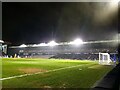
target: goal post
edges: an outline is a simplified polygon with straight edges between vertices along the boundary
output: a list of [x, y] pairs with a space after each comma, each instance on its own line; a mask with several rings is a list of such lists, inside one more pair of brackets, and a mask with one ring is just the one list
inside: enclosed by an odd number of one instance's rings
[[111, 60], [110, 59], [110, 55], [107, 53], [99, 53], [99, 64], [110, 65]]

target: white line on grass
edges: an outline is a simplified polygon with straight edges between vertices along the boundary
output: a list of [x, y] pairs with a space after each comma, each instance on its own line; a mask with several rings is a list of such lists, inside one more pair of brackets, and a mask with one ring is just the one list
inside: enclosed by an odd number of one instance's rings
[[78, 67], [79, 66], [83, 66], [81, 65], [75, 65], [77, 66], [73, 66], [62, 68], [51, 70], [44, 72], [39, 72], [30, 74], [26, 74], [14, 76], [3, 78], [0, 79], [0, 81], [6, 80], [10, 79], [23, 77], [33, 75], [44, 73], [53, 72], [65, 69], [70, 68]]

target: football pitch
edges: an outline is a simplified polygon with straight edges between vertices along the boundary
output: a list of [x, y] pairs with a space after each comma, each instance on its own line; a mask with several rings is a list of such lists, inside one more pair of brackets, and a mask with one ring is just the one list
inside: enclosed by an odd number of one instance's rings
[[112, 66], [99, 65], [97, 61], [79, 60], [73, 60], [55, 59], [34, 59], [26, 58], [28, 59], [22, 58], [3, 58], [2, 61], [2, 79], [0, 79], [2, 82], [2, 87], [5, 88], [90, 88], [99, 80], [113, 68]]

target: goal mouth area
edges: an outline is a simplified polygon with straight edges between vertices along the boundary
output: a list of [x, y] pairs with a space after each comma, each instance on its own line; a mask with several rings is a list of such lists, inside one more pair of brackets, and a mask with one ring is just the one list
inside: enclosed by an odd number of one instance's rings
[[111, 65], [111, 61], [112, 62], [110, 58], [110, 54], [106, 53], [99, 53], [99, 64], [106, 65]]
[[114, 63], [109, 62], [111, 63], [103, 62], [98, 64], [105, 65], [112, 65]]

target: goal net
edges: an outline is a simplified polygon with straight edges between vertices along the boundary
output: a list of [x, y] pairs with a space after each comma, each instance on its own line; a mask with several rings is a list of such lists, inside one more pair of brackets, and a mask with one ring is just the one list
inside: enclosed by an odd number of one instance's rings
[[107, 53], [99, 53], [99, 64], [110, 65], [111, 60], [110, 59], [110, 55]]

